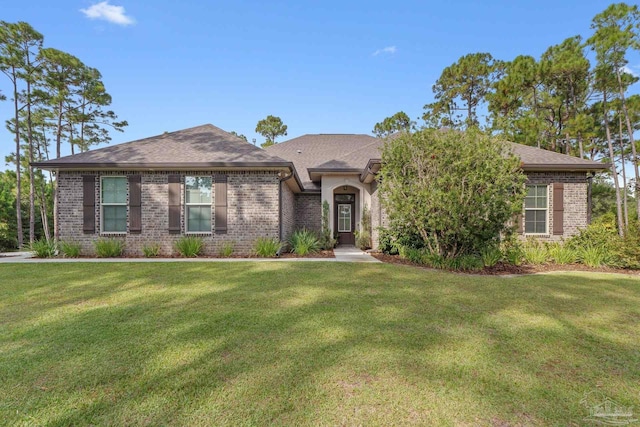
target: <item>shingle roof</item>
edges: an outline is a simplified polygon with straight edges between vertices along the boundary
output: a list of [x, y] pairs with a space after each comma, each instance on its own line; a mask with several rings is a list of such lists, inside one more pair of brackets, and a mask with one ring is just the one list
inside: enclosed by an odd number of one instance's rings
[[538, 169], [542, 170], [546, 169], [550, 170], [555, 169], [582, 169], [589, 170], [606, 169], [609, 165], [602, 163], [576, 157], [551, 151], [537, 148], [516, 143], [509, 143], [513, 150], [514, 154], [520, 157], [524, 169]]
[[320, 189], [320, 184], [311, 181], [308, 170], [329, 163], [340, 169], [363, 169], [370, 157], [358, 162], [356, 158], [346, 158], [348, 154], [364, 149], [363, 158], [367, 156], [366, 147], [382, 143], [382, 140], [363, 134], [309, 134], [276, 144], [267, 148], [267, 152], [293, 162], [305, 189], [316, 190]]
[[36, 166], [46, 168], [67, 168], [84, 166], [96, 168], [107, 167], [199, 167], [288, 166], [289, 162], [249, 143], [238, 137], [210, 124], [195, 127], [89, 151], [33, 164]]

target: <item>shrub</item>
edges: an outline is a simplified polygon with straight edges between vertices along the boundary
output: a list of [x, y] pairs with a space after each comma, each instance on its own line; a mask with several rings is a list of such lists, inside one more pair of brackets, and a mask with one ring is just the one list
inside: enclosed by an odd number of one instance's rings
[[332, 236], [329, 222], [330, 215], [329, 217], [330, 208], [329, 203], [325, 200], [322, 205], [321, 224], [322, 229], [319, 240], [319, 244], [321, 249], [329, 250], [334, 248], [338, 240]]
[[235, 249], [235, 242], [229, 241], [225, 241], [222, 245], [219, 252], [219, 256], [224, 257], [230, 257], [233, 253]]
[[378, 249], [385, 254], [389, 254], [394, 255], [398, 254], [398, 247], [396, 243], [393, 235], [389, 229], [384, 227], [379, 227], [379, 240]]
[[289, 239], [289, 244], [293, 253], [302, 256], [319, 251], [320, 249], [320, 243], [318, 239], [314, 233], [308, 230], [303, 229], [294, 232]]
[[101, 238], [93, 242], [97, 257], [102, 258], [118, 257], [121, 256], [124, 250], [124, 242], [113, 238]]
[[160, 244], [156, 243], [152, 243], [150, 244], [145, 244], [142, 249], [143, 253], [144, 256], [148, 258], [157, 257], [159, 256], [161, 247]]
[[386, 142], [382, 151], [383, 167], [380, 172], [380, 188], [383, 204], [389, 216], [389, 226], [397, 236], [407, 234], [420, 237], [424, 245], [448, 258], [480, 253], [483, 248], [499, 241], [501, 235], [510, 227], [508, 223], [515, 213], [521, 211], [524, 197], [525, 186], [519, 158], [512, 153], [507, 145], [474, 128], [464, 131], [426, 129], [412, 134], [404, 134]]
[[608, 264], [611, 260], [607, 251], [603, 246], [586, 245], [578, 251], [578, 258], [581, 263], [590, 267], [595, 268], [601, 267]]
[[547, 248], [535, 240], [528, 240], [522, 247], [522, 253], [524, 260], [527, 264], [537, 265], [546, 263], [548, 259], [548, 255]]
[[427, 251], [423, 253], [423, 255], [421, 259], [422, 263], [430, 268], [441, 269], [445, 268], [446, 264], [445, 259], [440, 255], [436, 253], [432, 253]]
[[360, 229], [356, 231], [356, 246], [362, 250], [370, 249], [372, 247], [371, 236], [372, 229], [371, 224], [371, 214], [369, 210], [367, 205], [365, 204], [362, 211], [362, 216], [361, 220]]
[[455, 271], [477, 271], [483, 269], [483, 263], [481, 258], [475, 255], [463, 255], [453, 258], [447, 259], [447, 267]]
[[178, 253], [183, 257], [196, 257], [201, 254], [204, 244], [202, 238], [195, 236], [182, 236], [175, 244], [175, 248]]
[[253, 249], [255, 254], [259, 257], [274, 257], [282, 247], [282, 243], [278, 239], [274, 238], [266, 237], [259, 237], [254, 243]]
[[575, 250], [565, 245], [558, 243], [553, 243], [548, 248], [549, 259], [556, 264], [562, 265], [575, 263], [577, 260], [577, 254]]
[[31, 244], [31, 250], [37, 258], [46, 258], [55, 257], [57, 249], [55, 242], [52, 240], [47, 241], [46, 239], [41, 239], [36, 241]]
[[482, 263], [485, 267], [492, 267], [502, 260], [502, 254], [499, 248], [493, 247], [487, 247], [482, 250], [480, 254], [481, 259]]
[[60, 241], [59, 246], [60, 250], [64, 256], [64, 257], [69, 258], [76, 258], [80, 256], [81, 252], [81, 246], [79, 243], [73, 242]]
[[512, 237], [503, 241], [501, 245], [501, 252], [502, 252], [504, 261], [509, 264], [518, 266], [522, 264], [523, 258], [524, 257], [522, 244], [514, 237]]

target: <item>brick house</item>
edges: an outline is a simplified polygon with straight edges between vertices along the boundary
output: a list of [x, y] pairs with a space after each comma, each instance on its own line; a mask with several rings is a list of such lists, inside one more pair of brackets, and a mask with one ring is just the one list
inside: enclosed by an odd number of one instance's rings
[[[323, 200], [330, 205], [330, 226], [341, 244], [352, 244], [365, 205], [371, 209], [374, 247], [377, 243], [377, 227], [385, 225], [385, 215], [381, 205], [375, 176], [381, 166], [380, 149], [384, 141], [367, 135], [337, 134], [306, 135], [280, 143], [263, 150], [212, 125], [205, 125], [38, 163], [33, 166], [57, 172], [58, 181], [57, 202], [57, 237], [63, 240], [79, 242], [85, 252], [92, 252], [92, 242], [100, 237], [114, 237], [124, 240], [127, 254], [140, 254], [144, 244], [159, 243], [163, 254], [172, 254], [174, 242], [185, 234], [203, 237], [206, 254], [216, 254], [224, 242], [234, 242], [236, 253], [248, 254], [256, 238], [263, 236], [287, 239], [294, 230], [302, 228], [320, 231]], [[522, 159], [522, 167], [528, 177], [528, 191], [523, 214], [516, 227], [524, 236], [533, 235], [550, 241], [573, 235], [589, 223], [588, 192], [591, 173], [607, 168], [603, 164], [513, 143], [513, 151]]]

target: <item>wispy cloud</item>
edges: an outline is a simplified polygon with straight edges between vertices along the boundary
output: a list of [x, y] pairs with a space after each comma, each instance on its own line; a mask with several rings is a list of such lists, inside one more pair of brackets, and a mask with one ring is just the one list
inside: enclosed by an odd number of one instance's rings
[[135, 20], [130, 16], [126, 15], [125, 10], [123, 6], [117, 6], [109, 4], [109, 1], [107, 0], [92, 5], [85, 9], [79, 9], [87, 18], [107, 21], [119, 25], [125, 26], [134, 24]]
[[636, 70], [634, 69], [638, 67], [633, 67], [626, 65], [624, 66], [623, 66], [621, 70], [625, 73], [632, 75], [634, 77], [640, 77], [640, 76]]
[[396, 53], [397, 49], [396, 46], [390, 46], [379, 49], [378, 49], [374, 52], [373, 52], [372, 56], [377, 56], [381, 54], [387, 54], [391, 55]]

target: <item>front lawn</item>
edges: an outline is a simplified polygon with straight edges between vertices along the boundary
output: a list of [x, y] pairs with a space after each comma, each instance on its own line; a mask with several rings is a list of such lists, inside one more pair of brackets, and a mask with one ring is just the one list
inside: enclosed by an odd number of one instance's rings
[[593, 390], [635, 410], [640, 417], [640, 278], [590, 273], [560, 273], [512, 278], [464, 276], [390, 264], [278, 263], [0, 264], [0, 424], [13, 425], [349, 425], [584, 425], [588, 410], [579, 401]]

